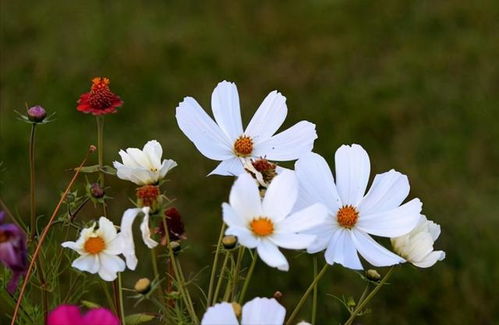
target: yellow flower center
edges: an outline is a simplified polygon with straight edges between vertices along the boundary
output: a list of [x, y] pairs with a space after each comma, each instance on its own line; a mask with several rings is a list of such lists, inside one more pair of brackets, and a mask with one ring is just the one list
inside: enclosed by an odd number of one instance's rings
[[86, 251], [91, 254], [97, 254], [104, 250], [106, 246], [104, 240], [100, 237], [91, 237], [86, 240], [84, 247], [85, 251]]
[[253, 149], [253, 140], [249, 137], [244, 135], [242, 136], [241, 136], [235, 141], [234, 146], [234, 151], [237, 156], [242, 157], [246, 157], [250, 155], [252, 153]]
[[350, 205], [346, 205], [339, 209], [336, 216], [338, 224], [341, 226], [345, 228], [351, 229], [357, 222], [359, 214], [357, 210], [352, 206]]
[[274, 226], [272, 222], [269, 218], [263, 217], [260, 217], [253, 219], [250, 224], [250, 227], [252, 231], [255, 235], [263, 237], [263, 236], [267, 236], [272, 234], [274, 230]]

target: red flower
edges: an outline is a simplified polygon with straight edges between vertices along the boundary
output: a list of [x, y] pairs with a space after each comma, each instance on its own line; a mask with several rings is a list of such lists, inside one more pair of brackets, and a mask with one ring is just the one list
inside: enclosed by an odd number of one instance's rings
[[110, 81], [108, 78], [97, 77], [92, 80], [92, 84], [90, 92], [81, 95], [77, 103], [78, 103], [77, 110], [86, 113], [90, 113], [94, 115], [103, 115], [116, 112], [116, 108], [122, 106], [123, 102], [120, 97], [111, 92], [109, 87]]

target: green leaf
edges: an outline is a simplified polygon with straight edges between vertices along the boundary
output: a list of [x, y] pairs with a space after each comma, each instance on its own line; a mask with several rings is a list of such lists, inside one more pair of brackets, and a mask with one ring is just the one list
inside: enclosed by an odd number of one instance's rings
[[[99, 168], [99, 165], [93, 165], [91, 166], [85, 166], [80, 169], [80, 172], [83, 173], [92, 173], [101, 172], [112, 175], [116, 175], [116, 169], [110, 166], [104, 166], [101, 168]], [[75, 170], [76, 172], [76, 167]]]
[[101, 306], [93, 302], [85, 300], [82, 300], [81, 302], [83, 306], [85, 306], [87, 308], [91, 309], [96, 308], [100, 308]]
[[137, 314], [132, 314], [125, 317], [125, 321], [126, 325], [132, 325], [145, 323], [155, 319], [156, 317], [155, 315], [144, 313], [139, 313]]

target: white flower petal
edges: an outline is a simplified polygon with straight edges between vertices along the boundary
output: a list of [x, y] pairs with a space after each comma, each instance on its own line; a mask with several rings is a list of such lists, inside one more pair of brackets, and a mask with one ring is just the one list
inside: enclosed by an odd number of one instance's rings
[[287, 113], [286, 98], [276, 91], [273, 91], [267, 95], [252, 118], [244, 133], [252, 138], [257, 144], [268, 139], [276, 132], [285, 120]]
[[231, 190], [229, 198], [229, 202], [235, 213], [246, 220], [246, 222], [250, 222], [255, 217], [262, 216], [262, 205], [258, 187], [254, 179], [248, 173], [242, 173], [236, 180]]
[[145, 144], [143, 148], [143, 152], [147, 155], [148, 159], [153, 167], [157, 169], [161, 169], [161, 160], [163, 152], [163, 150], [161, 146], [157, 140], [150, 140]]
[[134, 168], [141, 167], [140, 165], [123, 150], [121, 150], [120, 149], [119, 154], [121, 157], [124, 165], [129, 166], [127, 167]]
[[137, 148], [128, 148], [126, 150], [129, 156], [130, 157], [134, 160], [142, 167], [148, 169], [150, 169], [154, 167], [147, 154], [143, 151]]
[[285, 308], [281, 305], [273, 298], [258, 298], [258, 297], [246, 303], [243, 307], [242, 312], [242, 316], [241, 325], [283, 325], [286, 313]]
[[[291, 211], [296, 201], [298, 193], [298, 183], [294, 172], [286, 170], [279, 175], [275, 176], [268, 188], [262, 203], [263, 211], [264, 215], [270, 218], [275, 222], [278, 222], [284, 219]], [[255, 183], [254, 179], [252, 183]]]
[[83, 247], [76, 242], [68, 241], [61, 243], [61, 246], [65, 248], [69, 248], [77, 252], [81, 255], [84, 251]]
[[238, 227], [245, 228], [247, 225], [247, 220], [236, 213], [232, 207], [228, 204], [223, 202], [222, 206], [223, 220], [229, 227]]
[[315, 227], [311, 229], [306, 231], [305, 233], [314, 235], [317, 237], [312, 244], [307, 248], [307, 252], [311, 254], [316, 253], [323, 250], [327, 248], [329, 243], [331, 240], [333, 235], [337, 228], [331, 220], [327, 220], [323, 225]]
[[273, 136], [269, 139], [260, 143], [256, 144], [252, 155], [255, 157], [264, 157], [269, 160], [282, 161], [294, 160], [299, 158], [312, 150], [314, 141], [317, 137], [314, 124], [307, 121], [301, 121], [288, 129]]
[[288, 232], [301, 232], [324, 224], [328, 217], [328, 213], [326, 208], [322, 203], [317, 203], [306, 208], [296, 212], [286, 218], [278, 224], [278, 230]]
[[282, 271], [289, 271], [289, 265], [285, 257], [279, 250], [276, 245], [268, 240], [264, 239], [265, 240], [261, 240], [257, 247], [257, 252], [260, 257], [266, 264], [270, 266], [278, 269]]
[[400, 173], [394, 170], [391, 170], [385, 173], [376, 175], [372, 184], [368, 192], [359, 204], [358, 209], [360, 213], [364, 215], [386, 211], [396, 208], [403, 202], [409, 193], [410, 188], [407, 176]]
[[178, 125], [183, 132], [202, 154], [212, 160], [225, 160], [233, 157], [232, 146], [232, 142], [222, 131], [219, 127], [206, 113], [193, 98], [187, 97], [179, 105], [176, 110], [176, 117]]
[[301, 249], [305, 249], [309, 247], [312, 243], [315, 240], [316, 236], [308, 234], [281, 233], [275, 233], [267, 238], [271, 241], [276, 245], [283, 248], [296, 250]]
[[236, 85], [230, 82], [222, 81], [217, 85], [212, 94], [211, 103], [214, 117], [221, 130], [225, 133], [228, 139], [235, 141], [243, 133], [238, 93]]
[[350, 231], [351, 240], [352, 239], [356, 248], [360, 254], [365, 259], [371, 264], [378, 267], [385, 266], [389, 266], [405, 262], [405, 260], [399, 256], [393, 253], [382, 246], [372, 239], [369, 235], [355, 229]]
[[99, 276], [106, 281], [114, 281], [117, 277], [117, 272], [121, 272], [125, 270], [125, 263], [122, 259], [115, 255], [99, 254], [100, 264], [100, 268], [98, 272]]
[[86, 254], [88, 255], [83, 255], [76, 259], [72, 262], [72, 267], [73, 267], [82, 271], [85, 271], [90, 273], [93, 274], [97, 273], [100, 268], [100, 264], [99, 260], [98, 255]]
[[201, 321], [201, 325], [238, 325], [239, 323], [236, 317], [232, 304], [226, 302], [222, 302], [214, 305], [214, 306], [208, 308], [203, 317]]
[[360, 215], [356, 227], [361, 231], [380, 236], [389, 237], [394, 237], [403, 235], [415, 228], [419, 221], [422, 204], [419, 199], [414, 199], [397, 208], [387, 211], [369, 215]]
[[357, 206], [363, 197], [368, 183], [370, 171], [370, 163], [368, 154], [360, 145], [354, 144], [351, 146], [343, 145], [336, 151], [335, 156], [336, 178], [336, 186], [343, 205], [350, 205]]
[[240, 175], [244, 171], [243, 167], [243, 163], [241, 161], [238, 157], [234, 157], [223, 161], [212, 171], [208, 174], [208, 176], [212, 175], [231, 176], [235, 176]]
[[97, 236], [101, 237], [104, 241], [105, 241], [106, 245], [117, 237], [117, 232], [115, 227], [112, 221], [111, 221], [105, 217], [100, 217], [99, 222], [99, 228], [96, 232]]
[[153, 248], [157, 246], [158, 242], [154, 241], [151, 237], [151, 232], [149, 226], [149, 207], [145, 207], [141, 209], [144, 214], [144, 216], [142, 221], [140, 225], [140, 229], [142, 233], [142, 238], [144, 242], [149, 248]]
[[425, 257], [422, 261], [418, 262], [413, 262], [414, 265], [421, 268], [427, 268], [432, 266], [438, 261], [444, 260], [446, 255], [444, 251], [433, 251]]
[[363, 269], [362, 265], [360, 261], [355, 247], [349, 233], [349, 230], [343, 229], [338, 229], [334, 234], [329, 243], [327, 249], [325, 253], [325, 257], [328, 264], [332, 264], [337, 263], [351, 269], [359, 270]]
[[120, 235], [122, 246], [122, 251], [125, 258], [127, 267], [132, 270], [135, 270], [138, 261], [135, 252], [135, 247], [133, 237], [132, 226], [134, 221], [137, 216], [142, 210], [139, 208], [134, 208], [132, 209], [127, 209], [124, 213], [122, 217], [120, 229]]
[[331, 213], [336, 212], [342, 205], [341, 201], [338, 195], [331, 170], [323, 157], [315, 153], [309, 152], [298, 160], [295, 165], [296, 176], [297, 176], [299, 183], [299, 196], [297, 204], [297, 208], [306, 207], [318, 202], [325, 204]]
[[250, 248], [255, 248], [258, 244], [260, 241], [249, 229], [241, 227], [235, 226], [231, 226], [226, 230], [225, 234], [227, 235], [231, 235], [236, 236], [240, 245]]
[[160, 167], [159, 174], [160, 178], [162, 178], [172, 169], [177, 166], [177, 164], [174, 160], [168, 159], [166, 159], [162, 161], [161, 168]]
[[131, 168], [127, 167], [117, 162], [114, 162], [114, 166], [117, 170], [117, 177], [121, 179], [130, 181], [138, 185], [143, 185], [156, 183], [158, 177], [154, 177], [154, 174], [150, 170], [142, 168], [143, 167]]

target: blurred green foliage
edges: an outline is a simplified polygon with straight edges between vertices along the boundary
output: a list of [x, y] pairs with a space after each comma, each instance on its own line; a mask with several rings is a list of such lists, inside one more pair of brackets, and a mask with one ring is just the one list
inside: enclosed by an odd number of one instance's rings
[[[105, 156], [109, 165], [121, 147], [141, 147], [149, 138], [161, 141], [167, 156], [180, 163], [171, 175], [168, 191], [185, 218], [189, 242], [184, 258], [185, 268], [193, 273], [211, 262], [210, 255], [221, 221], [220, 204], [227, 199], [232, 178], [204, 177], [217, 164], [201, 156], [176, 125], [174, 109], [184, 96], [193, 96], [208, 110], [212, 88], [223, 79], [237, 82], [244, 118], [246, 122], [267, 93], [276, 88], [288, 98], [289, 113], [285, 127], [303, 119], [316, 123], [319, 136], [314, 149], [331, 161], [335, 148], [344, 143], [361, 143], [371, 155], [373, 174], [393, 168], [409, 175], [412, 197], [422, 198], [425, 215], [442, 225], [442, 234], [436, 246], [447, 251], [447, 259], [426, 271], [407, 266], [400, 269], [371, 305], [373, 312], [359, 320], [367, 324], [491, 324], [499, 319], [497, 291], [499, 280], [499, 242], [495, 234], [499, 226], [499, 1], [470, 1], [326, 0], [277, 2], [227, 1], [1, 1], [0, 152], [0, 196], [15, 213], [29, 220], [27, 142], [29, 127], [16, 119], [15, 110], [22, 111], [28, 105], [40, 104], [50, 112], [57, 112], [56, 122], [37, 128], [37, 166], [38, 210], [45, 222], [70, 176], [69, 170], [80, 162], [89, 145], [96, 143], [95, 120], [76, 111], [75, 102], [80, 94], [88, 90], [93, 76], [111, 77], [111, 88], [126, 101], [118, 114], [106, 117]], [[283, 273], [259, 264], [248, 296], [270, 296], [277, 289], [284, 293], [283, 303], [290, 309], [311, 279], [310, 258], [289, 253], [291, 272]], [[359, 295], [363, 287], [358, 275], [335, 266], [321, 283], [320, 324], [335, 324], [347, 318], [339, 303], [325, 293]], [[134, 185], [109, 177], [112, 218], [117, 222], [134, 192]], [[138, 277], [152, 275], [146, 251], [138, 271], [126, 273], [125, 284], [130, 288]], [[99, 285], [86, 293], [85, 300], [102, 299]], [[98, 212], [87, 208], [81, 218], [98, 218]], [[208, 271], [199, 277], [199, 284], [206, 286]], [[301, 317], [311, 320], [306, 306]]]

